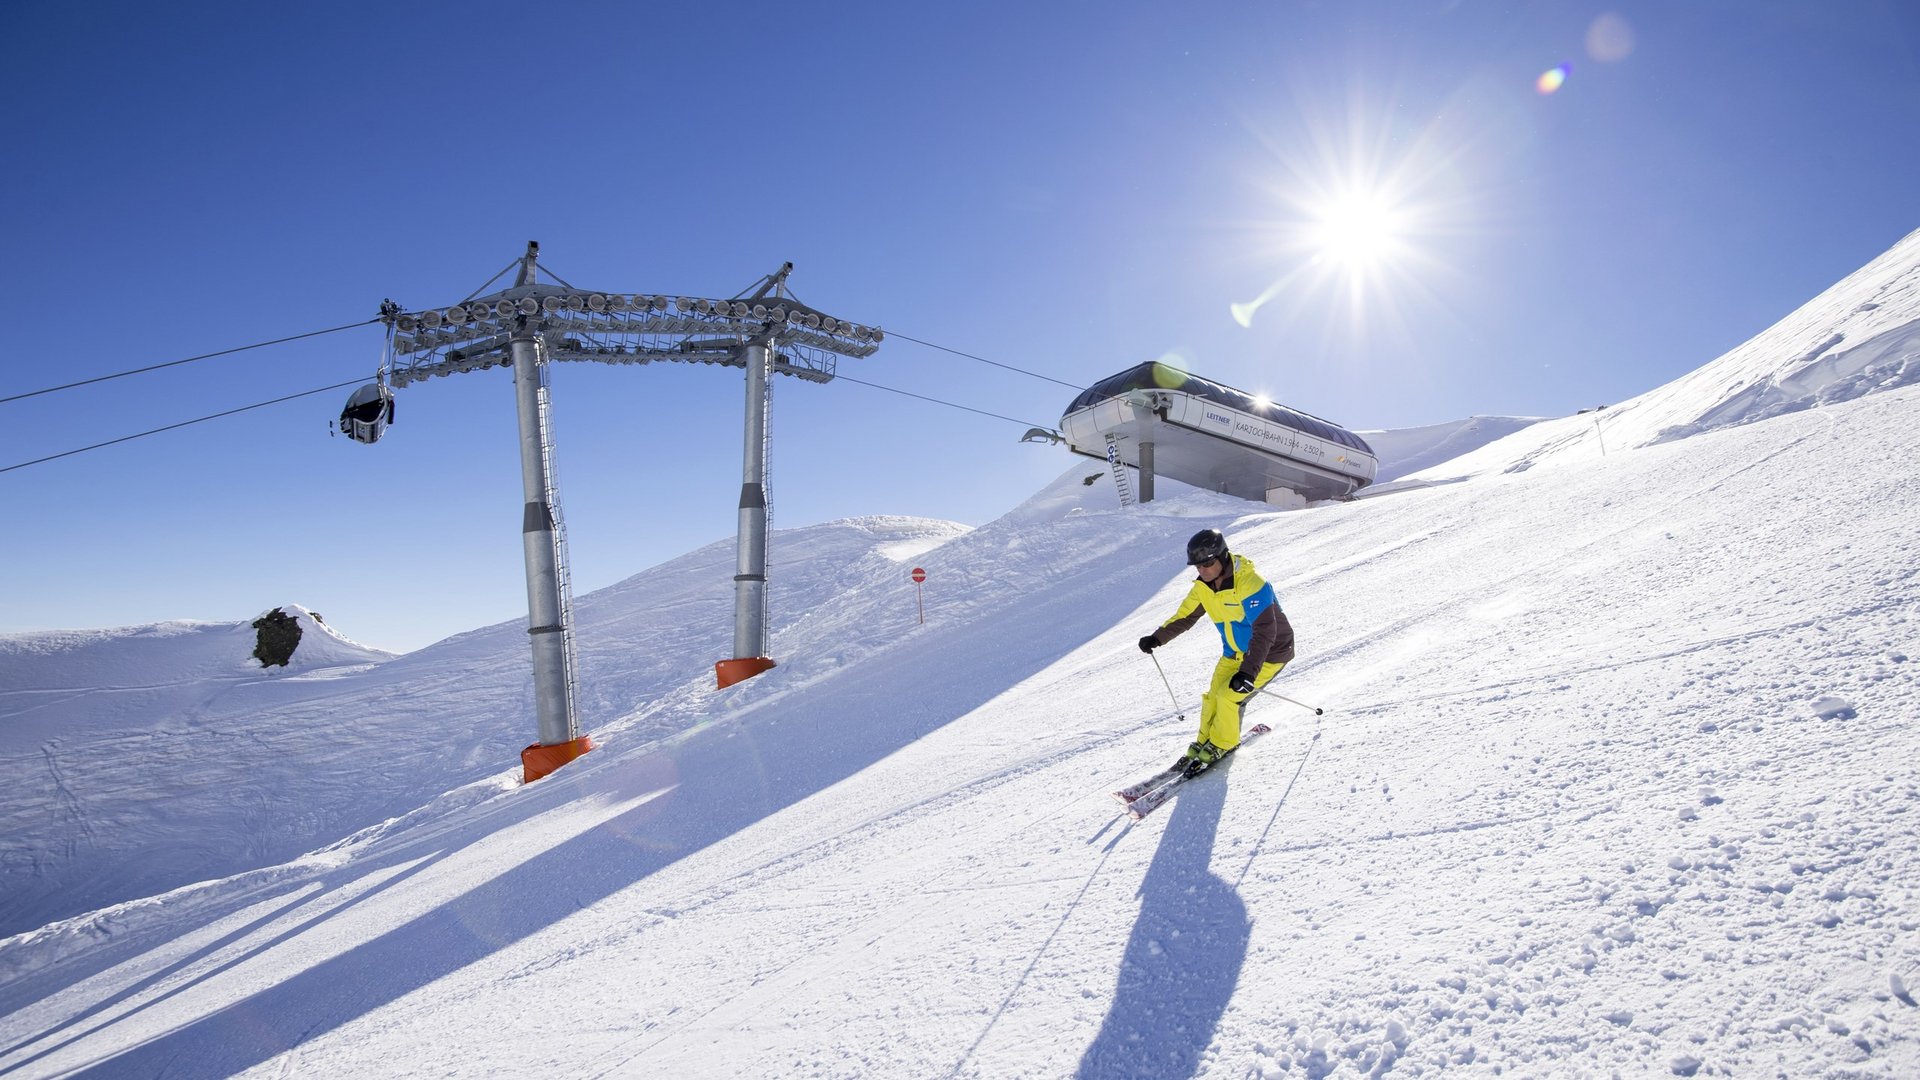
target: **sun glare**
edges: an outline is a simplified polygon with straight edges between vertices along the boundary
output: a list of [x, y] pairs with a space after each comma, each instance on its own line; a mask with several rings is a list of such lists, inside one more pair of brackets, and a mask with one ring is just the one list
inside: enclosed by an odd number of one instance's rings
[[1499, 160], [1502, 128], [1467, 102], [1420, 122], [1395, 106], [1393, 87], [1356, 86], [1339, 95], [1303, 86], [1289, 98], [1287, 110], [1248, 124], [1266, 150], [1247, 180], [1265, 196], [1244, 222], [1245, 254], [1258, 273], [1247, 293], [1228, 298], [1227, 315], [1248, 331], [1265, 319], [1293, 334], [1316, 327], [1331, 345], [1405, 337], [1415, 311], [1445, 310], [1441, 293], [1461, 280], [1454, 259], [1485, 232], [1493, 162]]
[[1371, 192], [1346, 194], [1318, 212], [1318, 227], [1315, 238], [1320, 254], [1356, 269], [1365, 269], [1391, 253], [1399, 241], [1399, 223], [1394, 209], [1385, 199]]

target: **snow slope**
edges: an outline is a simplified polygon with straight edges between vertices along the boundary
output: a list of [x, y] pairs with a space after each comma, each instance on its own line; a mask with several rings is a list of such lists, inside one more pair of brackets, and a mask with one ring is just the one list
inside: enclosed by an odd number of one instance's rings
[[1408, 480], [1434, 482], [1504, 471], [1517, 471], [1547, 462], [1588, 458], [1846, 400], [1920, 381], [1920, 230], [1775, 324], [1712, 362], [1668, 384], [1601, 411], [1541, 423], [1446, 462], [1409, 474]]
[[[1920, 1072], [1912, 983], [1920, 973], [1920, 792], [1912, 623], [1920, 596], [1920, 482], [1904, 467], [1833, 472], [1834, 456], [1903, 463], [1920, 454], [1920, 387], [1908, 387], [1612, 456], [1302, 512], [1270, 513], [1202, 492], [1123, 512], [1073, 470], [1024, 509], [915, 556], [930, 574], [925, 627], [899, 565], [848, 568], [831, 600], [793, 620], [781, 668], [726, 692], [670, 685], [645, 712], [670, 740], [623, 739], [527, 788], [502, 771], [310, 857], [67, 920], [0, 942], [0, 1073], [133, 1075], [1214, 1076], [1423, 1076], [1468, 1065], [1470, 1074], [1910, 1076]], [[1167, 760], [1192, 734], [1133, 638], [1168, 615], [1187, 587], [1180, 544], [1199, 525], [1220, 525], [1278, 586], [1303, 648], [1277, 689], [1328, 708], [1324, 719], [1266, 699], [1252, 711], [1278, 731], [1140, 825], [1125, 824], [1103, 792]], [[1215, 650], [1201, 631], [1158, 652], [1189, 719]]]
[[[305, 634], [290, 666], [264, 670], [251, 657], [256, 635], [249, 623], [192, 624], [0, 636], [0, 764], [11, 778], [0, 798], [0, 936], [32, 929], [56, 919], [290, 859], [419, 806], [424, 798], [501, 772], [535, 736], [524, 619], [465, 634], [402, 657], [354, 645], [293, 604]], [[688, 722], [680, 716], [649, 722], [658, 698], [712, 682], [712, 663], [730, 653], [733, 553], [731, 542], [710, 545], [579, 600], [575, 607], [580, 649], [582, 722], [602, 741], [657, 738]], [[900, 559], [966, 531], [952, 523], [877, 517], [781, 532], [771, 550], [781, 587], [774, 599], [771, 627], [775, 643], [796, 618]]]
[[1452, 460], [1546, 419], [1534, 417], [1474, 416], [1462, 420], [1413, 428], [1359, 432], [1373, 450], [1380, 463], [1374, 484], [1385, 484]]

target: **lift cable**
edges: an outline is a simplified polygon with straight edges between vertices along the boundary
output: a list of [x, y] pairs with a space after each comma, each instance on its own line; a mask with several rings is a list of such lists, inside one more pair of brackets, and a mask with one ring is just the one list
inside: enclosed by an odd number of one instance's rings
[[[362, 378], [297, 393], [177, 423], [40, 458], [0, 468], [0, 473], [4, 473], [216, 419], [276, 404], [364, 383], [366, 379]], [[1043, 427], [1047, 426], [960, 404], [866, 381], [838, 373], [835, 379], [1030, 427]]]
[[0, 398], [2, 404], [128, 376], [182, 365], [202, 360], [352, 329], [380, 322], [380, 317], [323, 330], [310, 332], [149, 366]]
[[[12, 402], [138, 374], [175, 367], [203, 360], [353, 329], [383, 321], [379, 316], [364, 321], [270, 340], [82, 380], [32, 391], [0, 397], [0, 405]], [[1085, 390], [1083, 386], [923, 340], [895, 331], [889, 331], [889, 336], [1077, 390]]]
[[886, 335], [891, 338], [896, 338], [1022, 374], [1077, 390], [1086, 390], [1086, 387], [968, 353], [915, 338], [888, 328]]
[[[338, 332], [380, 322], [380, 317], [360, 322], [271, 340], [5, 397], [0, 397], [1, 404], [123, 377], [178, 366], [197, 361]], [[0, 468], [0, 474], [267, 406], [356, 385], [365, 380], [353, 380], [256, 403]], [[836, 378], [871, 388], [1030, 427], [1050, 427], [992, 412], [851, 377], [837, 373]], [[891, 331], [890, 336], [1075, 389], [1085, 389], [1074, 384]]]
[[365, 383], [366, 377], [356, 379], [228, 410], [92, 445], [0, 468], [0, 474], [31, 466], [204, 422], [296, 399]]
[[1041, 425], [995, 413], [931, 397], [865, 381], [842, 374], [836, 373], [833, 380], [848, 382], [966, 411], [1031, 427], [1051, 428], [1052, 425]]

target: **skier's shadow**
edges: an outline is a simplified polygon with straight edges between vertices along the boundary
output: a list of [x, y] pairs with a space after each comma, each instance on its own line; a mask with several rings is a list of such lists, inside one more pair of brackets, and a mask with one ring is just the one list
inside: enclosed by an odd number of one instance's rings
[[1251, 936], [1246, 908], [1233, 887], [1208, 869], [1230, 777], [1219, 775], [1183, 785], [1170, 810], [1171, 816], [1140, 890], [1143, 903], [1126, 948], [1111, 1009], [1079, 1064], [1079, 1080], [1102, 1080], [1119, 1077], [1192, 1077], [1237, 985]]

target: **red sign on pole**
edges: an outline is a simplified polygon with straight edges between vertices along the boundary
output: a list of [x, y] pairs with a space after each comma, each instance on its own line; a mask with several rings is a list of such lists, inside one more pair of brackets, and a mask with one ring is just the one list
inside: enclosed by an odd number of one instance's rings
[[926, 571], [922, 568], [914, 567], [911, 574], [912, 580], [917, 584], [922, 583], [926, 578]]
[[924, 625], [924, 601], [921, 585], [927, 577], [924, 568], [916, 567], [912, 569], [911, 576], [916, 585], [916, 596], [919, 613], [919, 623]]

